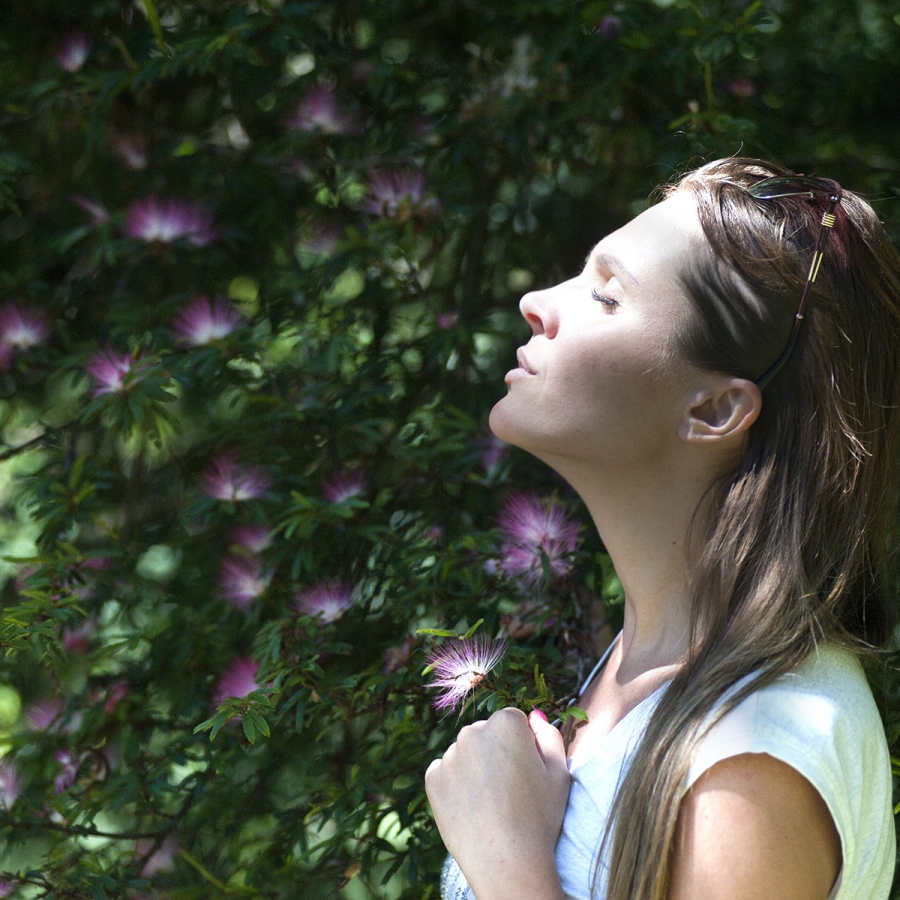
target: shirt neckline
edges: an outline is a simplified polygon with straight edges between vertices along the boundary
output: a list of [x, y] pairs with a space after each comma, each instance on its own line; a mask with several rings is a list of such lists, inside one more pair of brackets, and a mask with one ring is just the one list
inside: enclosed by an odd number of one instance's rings
[[[668, 679], [633, 707], [602, 737], [590, 745], [590, 750], [586, 752], [576, 753], [567, 758], [567, 767], [571, 773], [592, 760], [597, 754], [601, 747], [619, 733], [622, 726], [641, 710], [665, 688], [669, 685], [672, 679]], [[570, 706], [575, 705], [605, 665], [613, 649], [621, 637], [621, 630], [607, 648], [581, 687], [577, 697], [570, 702]]]

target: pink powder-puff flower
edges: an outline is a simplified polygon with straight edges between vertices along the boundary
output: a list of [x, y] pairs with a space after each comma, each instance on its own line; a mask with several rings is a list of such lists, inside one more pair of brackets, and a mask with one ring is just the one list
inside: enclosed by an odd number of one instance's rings
[[243, 321], [241, 314], [227, 302], [218, 298], [211, 302], [206, 296], [197, 296], [190, 303], [177, 313], [172, 322], [172, 328], [178, 339], [191, 346], [202, 346], [225, 337], [232, 333]]
[[387, 648], [384, 653], [384, 672], [389, 673], [394, 672], [406, 665], [409, 660], [412, 650], [416, 643], [416, 638], [412, 636], [408, 636], [400, 645], [393, 645]]
[[514, 494], [508, 501], [498, 523], [505, 535], [501, 552], [500, 569], [508, 575], [521, 578], [525, 583], [534, 586], [539, 583], [543, 575], [545, 559], [552, 575], [561, 577], [568, 573], [573, 565], [565, 558], [575, 550], [578, 542], [579, 523], [567, 516], [563, 508], [553, 499], [543, 500], [529, 494]]
[[61, 769], [54, 782], [54, 788], [57, 795], [61, 794], [70, 788], [75, 782], [81, 759], [77, 757], [70, 751], [65, 749], [61, 749], [55, 753], [55, 758], [60, 764]]
[[90, 51], [91, 43], [85, 34], [79, 30], [67, 36], [57, 51], [56, 58], [58, 65], [67, 72], [78, 72], [86, 61]]
[[341, 233], [337, 226], [331, 223], [319, 222], [314, 222], [307, 225], [297, 240], [295, 246], [295, 251], [297, 258], [301, 265], [307, 268], [331, 257], [339, 245]]
[[360, 494], [365, 490], [366, 484], [365, 476], [360, 472], [348, 472], [337, 473], [329, 480], [323, 482], [322, 488], [325, 498], [331, 503], [340, 503]]
[[343, 135], [355, 133], [359, 127], [357, 118], [340, 108], [335, 93], [328, 85], [318, 84], [311, 87], [293, 115], [286, 121], [287, 127], [308, 132], [318, 132], [331, 135]]
[[597, 29], [601, 39], [605, 41], [613, 40], [621, 33], [623, 25], [621, 18], [613, 14], [603, 16]]
[[143, 135], [137, 134], [126, 134], [113, 131], [110, 136], [111, 150], [129, 170], [138, 171], [145, 169], [147, 165], [147, 142]]
[[251, 602], [263, 594], [271, 582], [271, 573], [264, 573], [261, 560], [252, 556], [232, 556], [223, 560], [219, 569], [218, 587], [219, 595], [235, 606], [242, 609], [248, 608]]
[[377, 170], [372, 173], [369, 184], [369, 196], [363, 202], [363, 208], [370, 213], [386, 218], [393, 218], [405, 223], [411, 216], [426, 218], [437, 208], [437, 201], [432, 198], [425, 198], [425, 186], [423, 173], [417, 172], [394, 172], [383, 170]]
[[234, 545], [252, 553], [261, 553], [271, 545], [271, 532], [267, 525], [253, 525], [251, 526], [240, 526], [235, 528], [232, 533], [232, 541]]
[[472, 638], [451, 640], [429, 654], [427, 661], [435, 676], [430, 686], [439, 689], [432, 704], [437, 711], [462, 709], [467, 699], [482, 682], [503, 656], [507, 646], [506, 640], [492, 641], [479, 635]]
[[229, 666], [219, 679], [213, 692], [213, 707], [218, 707], [231, 698], [242, 698], [263, 686], [256, 679], [258, 671], [258, 664], [250, 657], [239, 657], [232, 660]]
[[30, 705], [25, 713], [25, 723], [28, 730], [35, 732], [55, 731], [59, 729], [64, 705], [59, 697], [46, 700], [38, 701]]
[[92, 225], [97, 226], [102, 225], [108, 221], [110, 216], [107, 210], [102, 206], [80, 195], [72, 195], [72, 201], [90, 215]]
[[236, 502], [257, 498], [263, 495], [272, 483], [257, 466], [239, 466], [230, 456], [224, 455], [214, 459], [203, 473], [203, 490], [206, 495], [223, 501]]
[[484, 441], [484, 448], [481, 457], [481, 465], [487, 475], [494, 475], [507, 457], [509, 452], [509, 444], [493, 435], [492, 435]]
[[125, 232], [128, 237], [140, 239], [150, 242], [169, 243], [185, 237], [193, 245], [199, 247], [205, 246], [213, 242], [217, 236], [210, 214], [201, 206], [173, 199], [163, 200], [151, 195], [144, 199], [131, 204], [126, 212], [125, 225]]
[[80, 624], [77, 628], [66, 630], [61, 639], [61, 645], [67, 652], [79, 654], [88, 652], [90, 648], [90, 643], [97, 629], [96, 621], [89, 619]]
[[306, 615], [318, 618], [325, 624], [331, 623], [343, 616], [353, 603], [353, 589], [339, 582], [321, 582], [296, 594], [293, 608], [298, 615]]
[[7, 810], [11, 809], [22, 791], [23, 783], [21, 775], [18, 769], [12, 762], [0, 761], [0, 806]]
[[104, 700], [103, 705], [104, 711], [107, 716], [112, 716], [121, 700], [129, 693], [129, 686], [127, 682], [120, 680], [112, 683], [106, 690], [104, 695], [100, 698]]
[[730, 94], [735, 97], [741, 99], [746, 99], [755, 96], [758, 91], [757, 85], [752, 81], [748, 79], [738, 79], [729, 83], [727, 89]]
[[[147, 859], [141, 871], [141, 878], [148, 878], [160, 872], [166, 872], [174, 869], [174, 859], [178, 852], [178, 845], [172, 836], [166, 838], [161, 844]], [[154, 843], [146, 839], [137, 842], [135, 850], [141, 855], [149, 853]]]
[[95, 354], [91, 357], [86, 366], [86, 371], [95, 379], [94, 396], [125, 393], [140, 380], [141, 376], [142, 363], [140, 359], [134, 359], [130, 353], [124, 354], [117, 354], [108, 348]]
[[436, 314], [435, 320], [439, 328], [443, 330], [451, 330], [456, 325], [458, 318], [456, 313], [445, 312]]
[[49, 327], [45, 317], [36, 311], [24, 309], [13, 303], [6, 303], [0, 310], [0, 371], [8, 371], [14, 352], [28, 349], [45, 341], [49, 334]]

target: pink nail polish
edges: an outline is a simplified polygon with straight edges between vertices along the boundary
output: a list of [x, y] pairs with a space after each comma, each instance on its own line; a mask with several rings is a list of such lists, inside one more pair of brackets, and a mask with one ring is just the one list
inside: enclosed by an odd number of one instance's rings
[[541, 719], [546, 722], [548, 721], [548, 717], [543, 711], [535, 707], [532, 711], [533, 714], [538, 716]]

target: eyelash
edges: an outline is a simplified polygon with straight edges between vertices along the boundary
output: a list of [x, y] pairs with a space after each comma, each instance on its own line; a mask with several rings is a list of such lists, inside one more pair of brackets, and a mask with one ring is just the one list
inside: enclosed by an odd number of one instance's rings
[[600, 293], [597, 289], [592, 289], [591, 293], [594, 300], [598, 301], [608, 308], [613, 309], [619, 306], [617, 301]]

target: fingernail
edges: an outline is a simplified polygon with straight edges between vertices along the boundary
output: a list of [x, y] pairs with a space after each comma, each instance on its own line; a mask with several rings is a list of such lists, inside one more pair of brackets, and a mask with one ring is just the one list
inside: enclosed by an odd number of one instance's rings
[[546, 714], [541, 710], [535, 707], [532, 710], [532, 714], [537, 716], [544, 721], [548, 723], [548, 718]]

